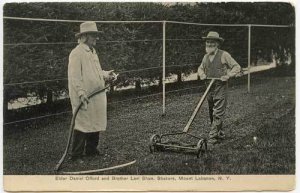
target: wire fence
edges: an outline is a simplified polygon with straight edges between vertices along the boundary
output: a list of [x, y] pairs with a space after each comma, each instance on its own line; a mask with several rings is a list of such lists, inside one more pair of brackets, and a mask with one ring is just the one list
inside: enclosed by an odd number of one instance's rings
[[[163, 78], [162, 82], [163, 84], [163, 91], [158, 93], [148, 95], [141, 97], [123, 100], [124, 101], [141, 99], [157, 95], [163, 95], [163, 101], [165, 100], [165, 94], [167, 93], [178, 92], [186, 89], [182, 89], [165, 92], [166, 76], [166, 69], [170, 68], [185, 67], [195, 67], [200, 65], [200, 61], [198, 62], [192, 61], [187, 63], [180, 61], [181, 65], [177, 65], [174, 61], [172, 65], [172, 59], [166, 57], [166, 42], [198, 42], [204, 40], [200, 37], [191, 35], [186, 38], [176, 37], [168, 37], [168, 34], [164, 34], [163, 38], [148, 39], [114, 40], [110, 40], [106, 41], [102, 40], [98, 41], [101, 43], [119, 43], [150, 42], [163, 42], [163, 55], [161, 63], [159, 66], [150, 67], [138, 69], [124, 70], [117, 73], [121, 74], [125, 74], [134, 73], [153, 70], [162, 70], [162, 74]], [[216, 24], [196, 23], [188, 22], [166, 21], [95, 21], [96, 23], [107, 24], [149, 24], [153, 23], [162, 24], [164, 31], [166, 26], [171, 25], [181, 25], [207, 27], [211, 26], [224, 27], [241, 27], [246, 29], [245, 33], [248, 33], [247, 28], [249, 31], [248, 41], [248, 53], [247, 53], [239, 59], [248, 62], [248, 68], [244, 68], [250, 72], [250, 56], [251, 42], [249, 42], [251, 37], [250, 33], [251, 27], [285, 28], [293, 26], [287, 25], [271, 25], [249, 24]], [[8, 43], [2, 44], [6, 47], [17, 46], [22, 46], [65, 45], [70, 45], [77, 44], [77, 42], [23, 42], [19, 43]], [[56, 22], [79, 23], [86, 22], [83, 20], [74, 20], [54, 19], [32, 18], [10, 17], [4, 16], [3, 19], [6, 20], [36, 21], [45, 22]], [[21, 85], [38, 84], [42, 84], [52, 82], [59, 82], [69, 80], [65, 77], [61, 77], [63, 78], [58, 78], [42, 80], [31, 81], [17, 82], [13, 82], [5, 83], [4, 87]], [[230, 39], [229, 37], [227, 40], [234, 41], [238, 44], [241, 42], [245, 41], [246, 37], [240, 37], [240, 39], [234, 38]], [[170, 51], [176, 51], [180, 57], [184, 57], [186, 53], [181, 50], [176, 48], [176, 49]], [[250, 93], [250, 73], [248, 73], [248, 90]], [[194, 56], [192, 57], [189, 55], [192, 59], [198, 58], [200, 56]], [[52, 116], [52, 115], [41, 116], [42, 118]], [[4, 125], [16, 123], [14, 122], [9, 122]], [[187, 30], [195, 31], [196, 28], [192, 29]], [[163, 102], [163, 110], [166, 103]], [[117, 101], [113, 103], [118, 103], [122, 101]], [[32, 120], [35, 118], [31, 118], [27, 120]], [[19, 120], [17, 122], [21, 122], [24, 120]], [[66, 111], [61, 113], [67, 113]], [[192, 88], [186, 88], [189, 89], [194, 89]], [[166, 60], [168, 61], [166, 65]]]
[[[5, 43], [2, 45], [7, 46], [23, 46], [40, 45], [56, 45], [73, 44], [78, 44], [78, 42], [24, 42], [20, 43]], [[103, 41], [100, 40], [96, 42], [103, 43], [120, 43], [137, 42], [160, 42], [164, 39], [138, 39], [136, 40], [127, 40]], [[166, 41], [203, 41], [203, 39], [166, 39]]]
[[[180, 65], [176, 62], [172, 62], [172, 58], [164, 58], [159, 64], [159, 66], [152, 66], [138, 69], [120, 70], [116, 70], [119, 75], [125, 74], [136, 73], [155, 70], [161, 70], [164, 76], [166, 76], [166, 70], [174, 68], [178, 68], [197, 67], [201, 64], [201, 60], [197, 60], [200, 54], [198, 53], [191, 57], [189, 52], [187, 55], [186, 50], [180, 50], [180, 48], [177, 48], [170, 51], [173, 52], [177, 52], [180, 57], [190, 57], [190, 60], [180, 61]], [[120, 23], [124, 24], [137, 23], [145, 23], [172, 24], [200, 26], [239, 27], [245, 28], [247, 30], [253, 27], [284, 28], [292, 26], [287, 25], [268, 25], [246, 24], [203, 24], [187, 22], [165, 21], [94, 21], [97, 23]], [[102, 44], [124, 44], [156, 42], [165, 42], [164, 49], [169, 49], [165, 47], [177, 43], [175, 42], [190, 44], [194, 42], [200, 44], [203, 39], [198, 37], [193, 38], [193, 37], [184, 38], [178, 37], [173, 37], [152, 39], [110, 40], [105, 41], [103, 40], [97, 41]], [[167, 91], [163, 90], [159, 92], [142, 96], [108, 102], [108, 105], [122, 104], [127, 102], [141, 100], [153, 97], [157, 97], [164, 98], [166, 94], [170, 94], [182, 92], [195, 89], [199, 92], [200, 89], [205, 88], [205, 85]], [[254, 153], [258, 153], [261, 151], [270, 150], [269, 153], [278, 149], [287, 149], [286, 152], [295, 152], [294, 146], [259, 147], [254, 143], [249, 146], [233, 149], [229, 152], [217, 152], [218, 154], [225, 155], [231, 155], [242, 150], [243, 152]], [[51, 45], [57, 46], [70, 45], [76, 45], [78, 42], [22, 42], [18, 43], [12, 42], [2, 44], [6, 48], [37, 46], [39, 48]], [[71, 115], [72, 111], [70, 110], [61, 112], [12, 121], [4, 122], [3, 125], [7, 126], [36, 121], [52, 118], [63, 115]], [[14, 82], [10, 82], [3, 84], [5, 89], [9, 87], [25, 85], [32, 85], [68, 81], [68, 77], [57, 77], [57, 78], [41, 80]], [[31, 18], [5, 17], [2, 18], [11, 20], [34, 21], [61, 22], [78, 23], [84, 22], [84, 20], [67, 20], [53, 19]], [[244, 66], [243, 71], [248, 73], [248, 90], [250, 93], [250, 52], [246, 53], [238, 59], [244, 63], [247, 63], [248, 67]], [[227, 41], [233, 41], [237, 44], [241, 44], [245, 41], [251, 40], [251, 36], [246, 36], [241, 39], [233, 38], [227, 38]], [[164, 79], [162, 79], [164, 85], [168, 82]], [[251, 41], [247, 44], [251, 47]], [[247, 52], [251, 50], [248, 46]], [[193, 52], [197, 52], [198, 50], [193, 50]], [[210, 151], [208, 157], [212, 152]], [[159, 102], [157, 99], [155, 102]]]
[[[57, 113], [41, 116], [25, 119], [4, 123], [4, 125], [9, 125], [23, 122], [35, 120], [46, 118], [47, 118], [64, 114], [73, 112], [71, 111], [65, 111], [63, 112]], [[107, 104], [110, 105], [115, 104], [122, 103], [130, 101], [143, 99], [151, 97], [153, 97], [157, 96], [162, 95], [162, 92], [158, 92], [158, 93], [151, 94], [139, 97], [132, 98], [110, 102]], [[203, 86], [199, 86], [193, 87], [180, 89], [168, 91], [167, 90], [166, 94], [171, 93], [172, 93], [189, 90], [204, 88], [205, 86], [201, 85]]]
[[[9, 125], [24, 122], [41, 119], [46, 118], [47, 118], [64, 114], [70, 113], [73, 111], [63, 111], [65, 112], [61, 112], [47, 115], [41, 116], [25, 119], [4, 123], [4, 125]], [[132, 98], [110, 102], [107, 104], [110, 105], [115, 104], [122, 103], [130, 101], [138, 100], [162, 95], [162, 92], [159, 92], [157, 93], [146, 95], [139, 97]], [[207, 86], [203, 85], [202, 86], [198, 86], [186, 88], [173, 90], [169, 91], [166, 91], [166, 94], [174, 93], [184, 91], [190, 90], [197, 89], [205, 88]], [[234, 91], [229, 91], [229, 93], [233, 92]]]
[[[18, 82], [8, 83], [2, 84], [5, 86], [23, 85], [26, 84], [36, 84], [49, 82], [66, 81], [69, 79], [67, 77], [63, 77], [63, 78], [52, 79], [46, 80], [28, 81], [22, 82]], [[161, 69], [164, 67], [160, 66], [156, 66], [158, 67], [153, 67], [137, 69], [122, 71], [116, 73], [120, 74], [124, 74], [128, 73], [137, 72], [146, 71], [156, 69]], [[194, 66], [198, 66], [202, 63], [193, 63], [195, 64], [191, 64], [173, 65], [167, 65], [166, 68], [179, 67]]]
[[[216, 24], [198, 23], [188, 22], [168, 21], [163, 20], [161, 21], [133, 21], [135, 20], [129, 21], [109, 21], [97, 20], [92, 22], [99, 23], [121, 23], [125, 24], [136, 23], [164, 23], [162, 22], [178, 24], [191, 25], [210, 26], [218, 26], [237, 27], [248, 27], [249, 25], [259, 27], [293, 27], [290, 25], [273, 25], [253, 24], [220, 24], [214, 23]], [[18, 20], [37, 21], [59, 22], [63, 22], [78, 23], [86, 22], [88, 20], [71, 20], [59, 19], [55, 19], [35, 18], [31, 18], [19, 17], [15, 17], [3, 16], [3, 19]]]

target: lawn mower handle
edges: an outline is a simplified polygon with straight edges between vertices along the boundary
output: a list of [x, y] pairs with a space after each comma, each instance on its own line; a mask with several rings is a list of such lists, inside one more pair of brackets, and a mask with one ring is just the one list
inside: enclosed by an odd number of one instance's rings
[[190, 118], [183, 131], [184, 133], [188, 132], [190, 126], [198, 112], [204, 101], [208, 93], [216, 79], [217, 78], [212, 78], [214, 79], [211, 79], [210, 83], [207, 88], [205, 92], [201, 98], [191, 117]]

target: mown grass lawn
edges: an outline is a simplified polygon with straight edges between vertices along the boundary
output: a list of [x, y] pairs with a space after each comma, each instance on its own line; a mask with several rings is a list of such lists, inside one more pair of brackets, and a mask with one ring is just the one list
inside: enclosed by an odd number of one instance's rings
[[[191, 93], [187, 92], [175, 93], [169, 93], [167, 97], [166, 116], [162, 117], [161, 97], [155, 97], [110, 104], [108, 112], [108, 127], [106, 132], [101, 133], [99, 149], [104, 155], [92, 158], [84, 158], [85, 164], [80, 164], [68, 162], [64, 163], [62, 171], [74, 171], [101, 168], [121, 164], [136, 159], [136, 164], [125, 168], [98, 174], [126, 174], [130, 175], [139, 174], [144, 175], [199, 174], [295, 174], [295, 77], [268, 77], [254, 79], [252, 86], [252, 93], [248, 95], [246, 85], [230, 86], [228, 106], [224, 126], [227, 138], [220, 144], [213, 147], [209, 146], [209, 152], [198, 160], [195, 155], [172, 152], [157, 152], [150, 154], [148, 145], [150, 136], [156, 133], [160, 134], [169, 132], [182, 131], [201, 96], [201, 92]], [[66, 143], [71, 114], [63, 115], [4, 127], [4, 174], [55, 174], [53, 170], [63, 153]], [[191, 126], [190, 132], [195, 135], [204, 137], [208, 135], [209, 129], [208, 109], [206, 102]], [[258, 139], [254, 142], [253, 137]]]

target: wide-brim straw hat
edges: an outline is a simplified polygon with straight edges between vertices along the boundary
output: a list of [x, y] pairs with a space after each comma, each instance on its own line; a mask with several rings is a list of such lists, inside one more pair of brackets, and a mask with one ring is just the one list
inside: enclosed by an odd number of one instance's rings
[[75, 37], [78, 38], [83, 34], [92, 33], [102, 33], [102, 31], [98, 31], [96, 23], [91, 21], [87, 21], [89, 22], [85, 22], [80, 25], [80, 32], [75, 34]]
[[202, 39], [207, 40], [215, 40], [221, 42], [225, 41], [224, 40], [223, 38], [219, 36], [219, 33], [212, 31], [210, 31], [206, 37], [202, 37]]

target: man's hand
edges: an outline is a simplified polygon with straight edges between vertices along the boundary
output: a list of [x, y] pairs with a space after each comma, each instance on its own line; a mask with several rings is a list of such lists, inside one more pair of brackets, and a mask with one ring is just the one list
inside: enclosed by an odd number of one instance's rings
[[221, 78], [222, 81], [228, 81], [229, 78], [231, 78], [227, 75], [223, 76]]
[[241, 71], [234, 76], [237, 78], [242, 77], [244, 75], [244, 71], [241, 70]]
[[120, 74], [113, 73], [112, 77], [112, 81], [116, 81], [119, 75]]
[[80, 99], [83, 104], [83, 110], [87, 110], [89, 101], [88, 97], [84, 94], [80, 96]]
[[203, 74], [201, 75], [200, 76], [200, 80], [203, 80], [207, 78], [208, 77], [204, 74]]
[[108, 75], [111, 76], [116, 73], [114, 73], [114, 70], [110, 70], [109, 72], [108, 70]]
[[108, 76], [109, 74], [108, 81], [116, 81], [119, 74], [114, 73], [114, 70], [110, 70], [109, 72], [108, 70]]

